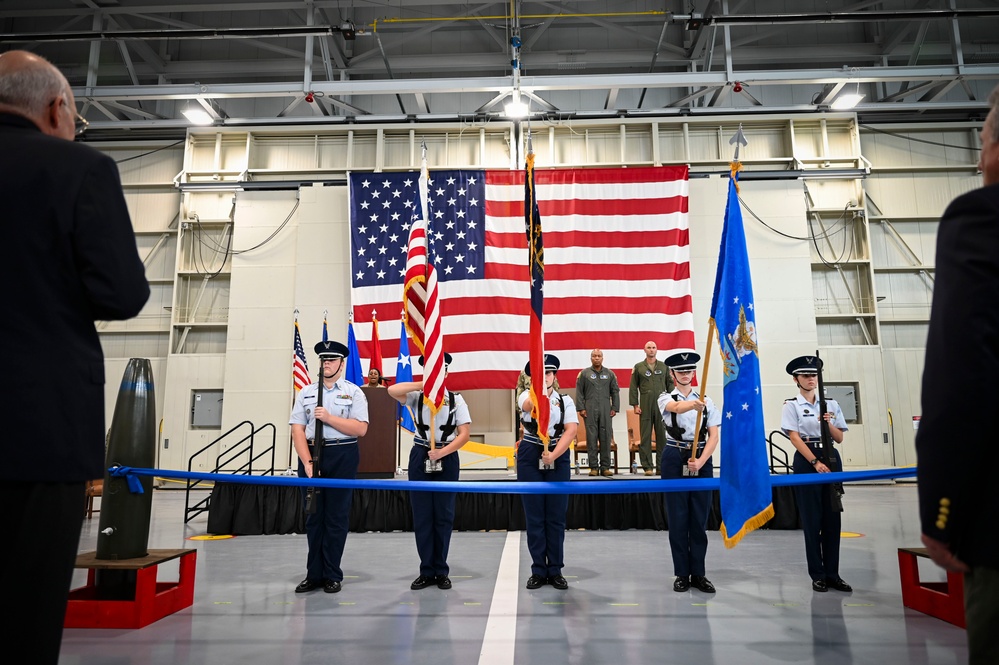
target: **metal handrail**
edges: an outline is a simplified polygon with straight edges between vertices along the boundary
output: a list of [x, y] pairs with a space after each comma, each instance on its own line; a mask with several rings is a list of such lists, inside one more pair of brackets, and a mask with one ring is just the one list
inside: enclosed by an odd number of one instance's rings
[[[790, 463], [790, 459], [786, 450], [774, 442], [774, 435], [779, 435], [790, 441], [790, 437], [781, 430], [773, 430], [768, 437], [770, 465], [770, 474], [778, 474], [776, 473], [788, 474], [792, 473], [793, 469]], [[778, 459], [778, 454], [783, 459]], [[780, 471], [776, 470], [779, 468], [783, 469]]]
[[[232, 447], [219, 453], [216, 457], [212, 473], [230, 472], [234, 475], [240, 474], [245, 475], [252, 473], [253, 463], [270, 453], [270, 467], [263, 471], [263, 475], [275, 475], [276, 435], [276, 426], [270, 422], [256, 429], [251, 421], [242, 421], [220, 436], [193, 454], [188, 460], [188, 472], [192, 472], [194, 460], [218, 443], [246, 425], [250, 427], [250, 432], [237, 441]], [[185, 523], [210, 509], [210, 494], [192, 506], [190, 502], [191, 490], [208, 481], [187, 479], [186, 483], [185, 506]], [[271, 440], [269, 445], [254, 455], [254, 439], [269, 427]], [[248, 460], [231, 470], [228, 466], [246, 454]]]

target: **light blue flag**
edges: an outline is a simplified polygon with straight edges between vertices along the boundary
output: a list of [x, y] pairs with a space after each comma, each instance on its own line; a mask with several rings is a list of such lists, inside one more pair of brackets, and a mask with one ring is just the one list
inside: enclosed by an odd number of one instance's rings
[[724, 370], [724, 398], [722, 415], [721, 442], [723, 460], [720, 477], [721, 531], [726, 547], [735, 547], [745, 534], [762, 526], [773, 517], [774, 513], [766, 447], [753, 293], [746, 242], [734, 169], [730, 181], [711, 311], [711, 317], [717, 329]]
[[[413, 380], [413, 375], [406, 328], [404, 323], [401, 323], [400, 346], [395, 377], [395, 383], [409, 382]], [[411, 432], [415, 432], [415, 425], [409, 410], [406, 406], [399, 404], [397, 416], [400, 420], [400, 426]]]
[[347, 365], [345, 375], [346, 380], [358, 386], [362, 386], [365, 383], [362, 372], [358, 348], [352, 322], [348, 322], [348, 343], [347, 343], [349, 355], [347, 359]]

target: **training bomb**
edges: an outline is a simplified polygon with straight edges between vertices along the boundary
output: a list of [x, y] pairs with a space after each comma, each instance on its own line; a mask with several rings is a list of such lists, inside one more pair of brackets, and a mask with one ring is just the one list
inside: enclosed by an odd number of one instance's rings
[[[155, 464], [156, 439], [154, 386], [151, 365], [148, 359], [131, 358], [124, 372], [112, 419], [106, 456], [106, 467], [117, 465], [141, 468], [152, 468]], [[145, 556], [147, 552], [152, 496], [152, 477], [141, 477], [140, 481], [144, 490], [143, 494], [131, 493], [126, 478], [113, 478], [105, 470], [96, 558], [119, 560]]]

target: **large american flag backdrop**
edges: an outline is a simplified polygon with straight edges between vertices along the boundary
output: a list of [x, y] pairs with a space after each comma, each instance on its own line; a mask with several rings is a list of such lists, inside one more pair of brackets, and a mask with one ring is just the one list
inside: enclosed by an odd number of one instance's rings
[[[578, 370], [590, 366], [590, 350], [602, 348], [606, 366], [615, 371], [622, 386], [627, 386], [633, 365], [644, 358], [643, 346], [652, 339], [662, 351], [694, 348], [689, 259], [688, 208], [688, 168], [663, 167], [536, 170], [535, 177], [545, 242], [544, 350], [561, 358], [560, 385], [573, 387]], [[449, 390], [513, 389], [528, 358], [530, 293], [524, 207], [524, 171], [430, 170], [429, 250], [439, 275], [444, 349], [454, 356], [446, 384]], [[409, 231], [418, 203], [418, 172], [350, 173], [351, 291], [354, 324], [362, 358], [371, 358], [372, 310], [383, 322], [401, 310]], [[399, 339], [381, 337], [382, 357], [398, 355]]]

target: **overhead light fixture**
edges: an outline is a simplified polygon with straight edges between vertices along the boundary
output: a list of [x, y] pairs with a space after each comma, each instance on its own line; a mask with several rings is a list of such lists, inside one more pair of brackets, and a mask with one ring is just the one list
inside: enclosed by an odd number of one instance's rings
[[[830, 106], [834, 110], [848, 110], [856, 107], [860, 101], [864, 99], [865, 95], [859, 92], [859, 81], [857, 81], [854, 93], [842, 93], [837, 96]], [[857, 70], [855, 68], [851, 70], [851, 75]]]
[[514, 100], [507, 103], [504, 107], [504, 113], [506, 117], [513, 119], [520, 119], [526, 117], [529, 113], [529, 107], [527, 103], [518, 100]]
[[352, 41], [356, 39], [356, 28], [352, 21], [342, 21], [339, 27], [339, 30], [344, 39], [348, 41]]
[[515, 88], [512, 93], [510, 101], [504, 107], [504, 114], [507, 118], [514, 119], [519, 119], [527, 117], [530, 111], [528, 103], [522, 101], [519, 88]]
[[190, 107], [183, 110], [182, 113], [192, 124], [202, 126], [211, 125], [213, 122], [213, 118], [205, 110], [193, 107]]
[[856, 107], [860, 101], [864, 99], [865, 95], [858, 93], [848, 93], [846, 94], [841, 94], [831, 103], [831, 108], [835, 110], [848, 110]]

